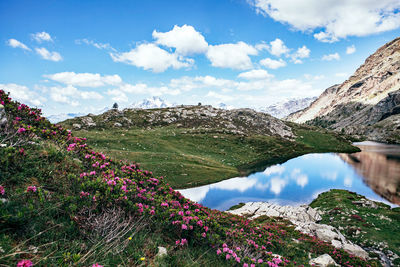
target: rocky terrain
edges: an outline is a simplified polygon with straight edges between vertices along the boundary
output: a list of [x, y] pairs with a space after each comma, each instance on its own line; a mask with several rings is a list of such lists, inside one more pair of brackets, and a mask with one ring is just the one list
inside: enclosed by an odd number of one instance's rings
[[301, 123], [307, 123], [331, 129], [371, 140], [396, 143], [400, 143], [400, 37], [386, 44], [380, 48], [365, 61], [348, 80], [339, 85], [335, 85], [325, 90], [318, 99], [307, 108], [290, 115], [287, 119], [294, 122]]
[[311, 103], [317, 99], [317, 97], [307, 97], [309, 98], [292, 99], [274, 104], [258, 110], [261, 112], [267, 113], [277, 118], [281, 119], [293, 113], [308, 107]]
[[158, 109], [125, 109], [121, 111], [114, 109], [97, 116], [92, 114], [66, 121], [63, 123], [75, 129], [106, 128], [113, 128], [152, 127], [172, 125], [179, 128], [187, 128], [195, 130], [220, 129], [221, 132], [242, 135], [254, 134], [279, 136], [288, 139], [295, 138], [291, 127], [282, 121], [267, 114], [255, 111], [251, 109], [237, 109], [231, 110], [215, 108], [209, 105], [187, 106], [181, 106]]
[[238, 215], [247, 216], [252, 219], [262, 216], [275, 217], [279, 217], [288, 220], [296, 226], [296, 230], [312, 236], [316, 236], [322, 240], [332, 244], [336, 248], [341, 248], [353, 254], [363, 258], [368, 258], [368, 253], [358, 246], [349, 241], [342, 235], [338, 229], [329, 225], [317, 223], [322, 220], [322, 218], [318, 211], [306, 205], [302, 205], [298, 207], [290, 206], [282, 206], [266, 202], [249, 202], [240, 208], [235, 210], [231, 210], [230, 213]]
[[[288, 220], [295, 226], [295, 229], [308, 235], [317, 237], [322, 240], [329, 243], [338, 249], [342, 249], [363, 258], [375, 258], [379, 260], [383, 266], [399, 266], [400, 262], [398, 242], [400, 241], [399, 236], [393, 236], [400, 228], [400, 208], [392, 208], [385, 204], [367, 199], [363, 196], [344, 190], [338, 190], [334, 189], [327, 192], [321, 193], [310, 205], [292, 206], [280, 206], [275, 204], [263, 202], [251, 202], [232, 207], [229, 213], [245, 216], [253, 220], [265, 216]], [[328, 266], [328, 263], [335, 264], [327, 255], [323, 255], [315, 259], [311, 259], [309, 264], [316, 263], [316, 266]]]

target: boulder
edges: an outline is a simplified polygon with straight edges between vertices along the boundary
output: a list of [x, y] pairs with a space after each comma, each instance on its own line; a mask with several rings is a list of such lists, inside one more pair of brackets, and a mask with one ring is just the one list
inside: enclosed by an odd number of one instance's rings
[[159, 246], [158, 248], [158, 252], [156, 256], [157, 257], [163, 257], [167, 255], [168, 253], [167, 254], [167, 249], [164, 247]]
[[312, 266], [324, 267], [329, 266], [333, 266], [331, 265], [337, 266], [341, 266], [337, 264], [336, 263], [329, 254], [324, 254], [316, 258], [310, 260], [309, 263]]

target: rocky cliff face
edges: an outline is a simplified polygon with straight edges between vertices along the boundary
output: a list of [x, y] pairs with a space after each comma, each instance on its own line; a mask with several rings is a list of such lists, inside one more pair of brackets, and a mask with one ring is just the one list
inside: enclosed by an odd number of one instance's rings
[[255, 111], [251, 109], [238, 109], [228, 110], [215, 108], [211, 106], [182, 106], [156, 109], [125, 109], [121, 111], [117, 110], [110, 110], [98, 116], [91, 114], [87, 116], [76, 118], [62, 122], [68, 126], [77, 129], [124, 127], [124, 128], [137, 127], [145, 127], [143, 128], [173, 125], [176, 127], [185, 128], [196, 130], [219, 129], [227, 133], [242, 135], [255, 134], [280, 136], [287, 139], [292, 139], [294, 136], [291, 127], [286, 124], [282, 121], [267, 114]]
[[323, 94], [307, 108], [289, 116], [288, 120], [299, 123], [308, 123], [329, 128], [335, 130], [357, 135], [364, 136], [372, 140], [400, 143], [400, 37], [396, 39], [386, 44], [377, 50], [374, 54], [367, 58], [364, 64], [360, 66], [350, 78], [340, 85], [335, 85], [325, 90]]

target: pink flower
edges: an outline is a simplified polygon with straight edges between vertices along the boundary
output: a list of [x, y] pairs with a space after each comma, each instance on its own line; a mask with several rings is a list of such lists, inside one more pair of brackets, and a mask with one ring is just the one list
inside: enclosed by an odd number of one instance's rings
[[176, 240], [175, 243], [177, 245], [181, 244], [180, 243], [180, 240]]
[[96, 263], [91, 266], [93, 267], [103, 267], [103, 266], [97, 263]]
[[222, 253], [220, 249], [217, 250], [217, 255], [220, 255]]
[[28, 186], [26, 191], [29, 192], [36, 192], [37, 190], [36, 186]]
[[29, 260], [24, 260], [26, 259], [22, 260], [17, 263], [17, 267], [29, 267], [33, 266], [33, 263]]
[[201, 234], [204, 239], [206, 237], [206, 233], [204, 232]]
[[188, 243], [187, 240], [188, 239], [183, 238], [185, 239], [181, 239], [181, 244], [182, 246]]
[[231, 256], [228, 254], [226, 256], [226, 260], [228, 260]]
[[183, 230], [187, 230], [187, 226], [184, 224], [183, 223], [181, 227]]
[[5, 194], [5, 190], [3, 186], [0, 185], [0, 194], [3, 195]]
[[243, 267], [248, 267], [248, 265], [249, 264], [245, 263], [244, 262]]
[[263, 263], [263, 260], [262, 259], [258, 259], [258, 263]]
[[18, 129], [18, 133], [22, 133], [26, 131], [26, 129], [22, 127]]
[[240, 258], [240, 257], [236, 257], [236, 260], [239, 264], [241, 259]]

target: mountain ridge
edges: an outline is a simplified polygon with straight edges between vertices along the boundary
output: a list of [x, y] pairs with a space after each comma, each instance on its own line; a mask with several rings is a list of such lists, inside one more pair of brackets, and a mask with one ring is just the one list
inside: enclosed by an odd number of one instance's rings
[[325, 90], [309, 107], [288, 116], [287, 120], [298, 123], [305, 123], [318, 126], [322, 126], [332, 130], [339, 131], [359, 137], [377, 141], [396, 143], [400, 143], [400, 73], [400, 37], [399, 37], [381, 47], [374, 53], [368, 57], [365, 61], [348, 80], [339, 85], [334, 85]]

